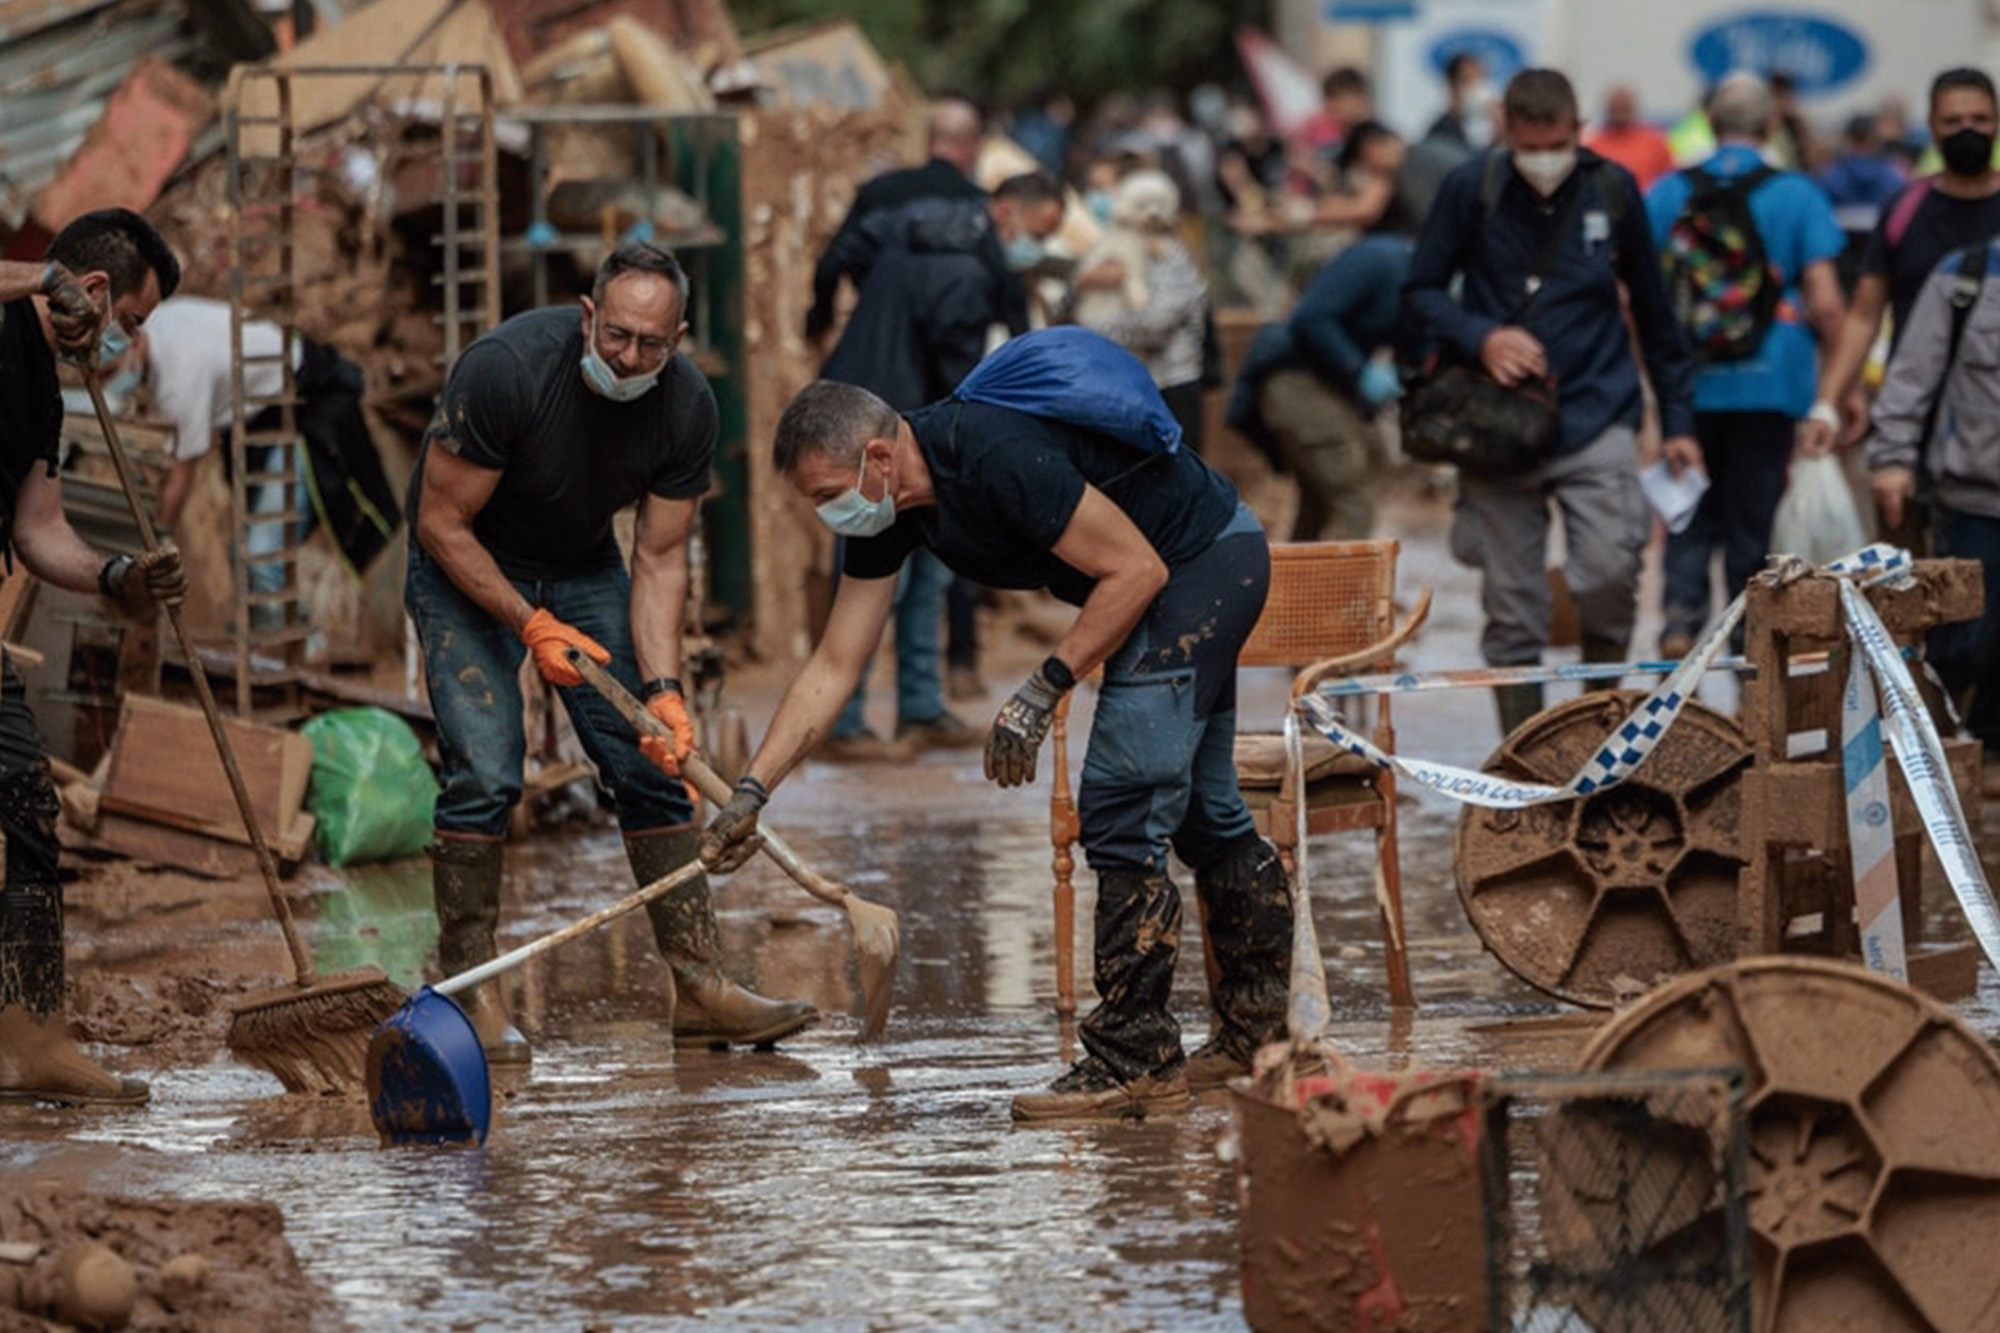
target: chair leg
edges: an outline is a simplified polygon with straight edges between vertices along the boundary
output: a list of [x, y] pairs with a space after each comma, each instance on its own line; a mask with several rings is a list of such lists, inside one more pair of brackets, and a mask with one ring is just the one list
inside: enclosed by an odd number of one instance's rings
[[1056, 981], [1056, 1012], [1063, 1018], [1073, 1017], [1077, 1011], [1074, 976], [1075, 914], [1073, 878], [1075, 861], [1072, 849], [1080, 835], [1080, 822], [1070, 784], [1067, 762], [1067, 724], [1070, 696], [1066, 694], [1055, 709], [1051, 732], [1053, 772], [1053, 786], [1050, 803], [1050, 833], [1053, 850], [1053, 920]]
[[1384, 821], [1376, 836], [1376, 894], [1382, 920], [1387, 977], [1392, 1005], [1399, 1007], [1415, 1007], [1407, 956], [1400, 874], [1399, 845], [1394, 785], [1392, 781], [1385, 784], [1382, 794], [1385, 806]]

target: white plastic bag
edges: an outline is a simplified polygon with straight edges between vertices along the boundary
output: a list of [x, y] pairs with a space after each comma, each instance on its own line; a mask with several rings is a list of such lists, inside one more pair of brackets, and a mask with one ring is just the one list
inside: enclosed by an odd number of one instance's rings
[[1821, 565], [1856, 551], [1867, 544], [1867, 536], [1838, 457], [1830, 454], [1816, 457], [1795, 457], [1791, 464], [1787, 488], [1774, 517], [1769, 544], [1770, 554], [1794, 554], [1815, 565]]

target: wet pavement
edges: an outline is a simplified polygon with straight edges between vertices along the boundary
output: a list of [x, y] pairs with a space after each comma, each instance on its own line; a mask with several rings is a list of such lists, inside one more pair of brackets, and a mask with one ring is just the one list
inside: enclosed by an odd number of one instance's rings
[[[276, 1081], [217, 1052], [197, 1063], [147, 1065], [147, 1047], [104, 1047], [113, 1063], [154, 1079], [154, 1104], [138, 1114], [0, 1112], [0, 1178], [69, 1180], [104, 1192], [276, 1202], [302, 1264], [356, 1329], [889, 1329], [1239, 1330], [1234, 1178], [1221, 1150], [1231, 1122], [1224, 1094], [1206, 1095], [1185, 1118], [1140, 1124], [1014, 1129], [1007, 1098], [1058, 1074], [1074, 1043], [1054, 1017], [1046, 758], [1036, 787], [1003, 793], [981, 780], [978, 751], [934, 752], [904, 766], [810, 767], [782, 789], [767, 815], [806, 861], [901, 915], [903, 960], [887, 1039], [860, 1046], [847, 920], [754, 862], [716, 895], [734, 972], [769, 993], [813, 1000], [829, 1018], [776, 1053], [674, 1052], [662, 1036], [662, 975], [641, 913], [511, 974], [517, 1012], [537, 1046], [531, 1071], [498, 1075], [494, 1133], [483, 1150], [380, 1149], [360, 1104], [281, 1097]], [[1483, 951], [1456, 898], [1450, 863], [1456, 807], [1428, 796], [1404, 803], [1402, 860], [1417, 1014], [1393, 1014], [1384, 994], [1369, 834], [1318, 839], [1311, 848], [1315, 919], [1327, 957], [1337, 1046], [1367, 1067], [1566, 1068], [1591, 1024], [1515, 978]], [[425, 861], [337, 873], [318, 868], [294, 883], [322, 973], [373, 961], [406, 986], [420, 980], [435, 938]], [[279, 973], [283, 951], [257, 914], [255, 887], [232, 886], [155, 905], [74, 946], [74, 966], [144, 973], [231, 967]], [[510, 846], [502, 947], [514, 945], [591, 911], [630, 886], [615, 832], [601, 827]], [[1406, 547], [1402, 585], [1437, 587], [1437, 611], [1408, 658], [1415, 668], [1472, 665], [1478, 613], [1473, 579], [1444, 559], [1433, 529]], [[1476, 766], [1499, 740], [1488, 696], [1472, 692], [1411, 698], [1396, 709], [1405, 752]], [[1189, 1046], [1205, 1034], [1199, 949], [1184, 950], [1176, 999]], [[991, 645], [988, 679], [1011, 682], [1047, 648], [1012, 640]], [[1986, 1035], [2000, 1030], [2000, 988], [1983, 968], [1980, 997], [1959, 1009]], [[1242, 711], [1276, 721], [1284, 679], [1255, 672]], [[781, 682], [746, 678], [734, 696], [757, 728]], [[1078, 873], [1079, 984], [1087, 994], [1090, 875]], [[1938, 888], [1927, 935], [1955, 939], [1963, 932]]]

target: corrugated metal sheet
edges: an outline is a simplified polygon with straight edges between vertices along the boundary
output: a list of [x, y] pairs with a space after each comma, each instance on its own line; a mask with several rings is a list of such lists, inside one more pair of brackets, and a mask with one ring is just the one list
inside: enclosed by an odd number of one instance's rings
[[183, 8], [170, 0], [0, 0], [0, 227], [19, 229], [35, 196], [66, 164], [139, 58], [148, 54], [179, 62], [195, 49]]

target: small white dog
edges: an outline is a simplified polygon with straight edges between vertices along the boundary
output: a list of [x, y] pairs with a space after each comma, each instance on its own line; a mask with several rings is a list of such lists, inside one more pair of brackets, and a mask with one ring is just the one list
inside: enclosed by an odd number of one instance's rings
[[[1115, 192], [1110, 227], [1077, 268], [1078, 292], [1074, 314], [1077, 323], [1094, 328], [1126, 313], [1143, 308], [1151, 297], [1145, 275], [1179, 224], [1180, 200], [1177, 186], [1165, 172], [1150, 168], [1133, 171], [1120, 181]], [[1114, 261], [1122, 271], [1122, 280], [1115, 288], [1088, 287], [1081, 281], [1093, 268]]]

